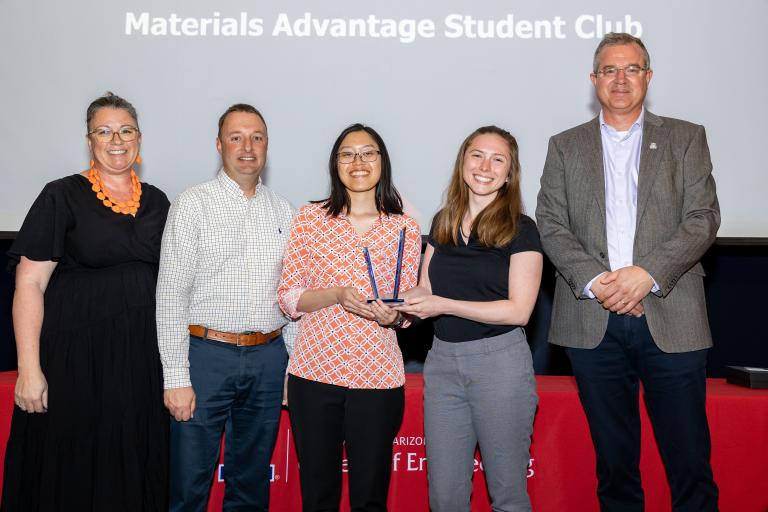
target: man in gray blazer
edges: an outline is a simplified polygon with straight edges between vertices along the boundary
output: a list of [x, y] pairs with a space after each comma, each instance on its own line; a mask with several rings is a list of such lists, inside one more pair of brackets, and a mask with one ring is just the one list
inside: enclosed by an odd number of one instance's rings
[[718, 492], [709, 463], [710, 440], [705, 409], [705, 375], [707, 350], [711, 345], [702, 280], [704, 273], [699, 260], [714, 240], [721, 220], [704, 128], [684, 121], [657, 116], [644, 109], [643, 104], [652, 75], [649, 55], [641, 40], [628, 34], [611, 33], [601, 41], [595, 52], [591, 77], [601, 109], [599, 117], [550, 138], [536, 213], [544, 249], [558, 271], [549, 341], [565, 347], [577, 380], [597, 456], [598, 495], [602, 511], [642, 511], [644, 500], [639, 471], [640, 431], [638, 396], [640, 382], [668, 478], [674, 511], [716, 511]]

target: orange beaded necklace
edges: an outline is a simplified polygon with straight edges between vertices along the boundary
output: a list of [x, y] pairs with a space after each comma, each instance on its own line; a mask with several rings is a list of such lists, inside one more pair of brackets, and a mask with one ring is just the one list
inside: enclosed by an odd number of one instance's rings
[[142, 194], [141, 184], [133, 168], [130, 172], [132, 187], [131, 199], [126, 201], [115, 201], [109, 194], [98, 172], [93, 166], [93, 161], [91, 161], [91, 167], [87, 172], [87, 178], [92, 185], [91, 189], [95, 192], [98, 199], [102, 201], [103, 205], [116, 213], [135, 215], [140, 207], [140, 198]]

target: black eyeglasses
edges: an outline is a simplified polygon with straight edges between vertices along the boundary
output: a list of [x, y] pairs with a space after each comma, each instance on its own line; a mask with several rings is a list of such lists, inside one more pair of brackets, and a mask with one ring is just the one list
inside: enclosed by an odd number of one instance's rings
[[362, 162], [373, 162], [377, 160], [380, 153], [380, 150], [367, 150], [359, 152], [347, 151], [342, 151], [337, 154], [338, 162], [346, 164], [353, 163], [355, 159], [359, 156]]

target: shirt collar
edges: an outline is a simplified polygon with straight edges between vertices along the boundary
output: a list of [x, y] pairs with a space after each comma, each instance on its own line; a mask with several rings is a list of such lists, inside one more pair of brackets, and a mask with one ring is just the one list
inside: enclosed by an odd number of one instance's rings
[[[644, 106], [642, 106], [640, 114], [627, 132], [627, 136], [628, 135], [638, 130], [642, 132], [643, 127], [644, 123], [645, 111]], [[601, 129], [609, 134], [615, 134], [619, 132], [616, 129], [612, 127], [605, 122], [603, 109], [601, 109], [599, 116], [599, 120]]]
[[[217, 180], [227, 193], [241, 198], [248, 199], [235, 181], [227, 174], [222, 167], [217, 174]], [[254, 197], [258, 196], [263, 188], [262, 185], [261, 176], [259, 178], [253, 198]]]

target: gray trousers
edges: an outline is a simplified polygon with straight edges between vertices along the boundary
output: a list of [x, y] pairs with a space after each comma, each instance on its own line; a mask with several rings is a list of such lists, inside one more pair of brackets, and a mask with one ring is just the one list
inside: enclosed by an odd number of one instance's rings
[[464, 512], [470, 510], [475, 447], [479, 444], [493, 511], [515, 512], [532, 510], [526, 488], [530, 442], [537, 399], [531, 355], [523, 329], [516, 330], [495, 337], [451, 344], [435, 337], [424, 366], [424, 412], [430, 505], [433, 512]]

